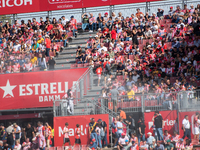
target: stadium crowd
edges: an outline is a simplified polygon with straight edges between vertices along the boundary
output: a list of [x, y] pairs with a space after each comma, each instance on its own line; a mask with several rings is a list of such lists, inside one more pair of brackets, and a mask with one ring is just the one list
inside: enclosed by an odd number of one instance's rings
[[55, 57], [62, 51], [63, 47], [66, 47], [68, 42], [68, 37], [73, 35], [75, 37], [77, 36], [76, 31], [77, 33], [77, 22], [73, 15], [70, 20], [66, 19], [63, 15], [58, 21], [54, 17], [52, 21], [47, 16], [45, 21], [41, 16], [39, 23], [34, 18], [26, 23], [24, 20], [19, 21], [15, 19], [15, 23], [11, 25], [7, 19], [4, 24], [0, 20], [0, 61], [1, 59], [0, 66], [0, 73], [5, 73], [26, 72], [38, 70], [54, 69], [55, 63], [54, 57]]
[[37, 125], [37, 127], [31, 125], [31, 123], [28, 123], [26, 127], [20, 127], [18, 124], [9, 122], [8, 125], [7, 129], [2, 122], [0, 125], [0, 150], [37, 150], [35, 149], [45, 150], [45, 148], [48, 148], [53, 145], [54, 128], [53, 130], [51, 127], [47, 122], [43, 125], [43, 123], [42, 122], [38, 122]]
[[[121, 150], [171, 150], [175, 149], [180, 150], [193, 150], [193, 144], [196, 140], [197, 145], [199, 142], [199, 130], [200, 125], [199, 114], [197, 111], [194, 115], [194, 126], [195, 130], [193, 143], [191, 138], [191, 128], [192, 124], [188, 121], [188, 114], [182, 121], [182, 132], [184, 132], [183, 138], [180, 136], [178, 130], [178, 125], [179, 124], [175, 123], [171, 131], [165, 130], [163, 131], [164, 126], [164, 122], [161, 114], [157, 110], [153, 117], [152, 115], [153, 126], [151, 127], [152, 131], [147, 133], [145, 132], [146, 128], [143, 118], [139, 118], [139, 122], [138, 120], [137, 124], [130, 114], [130, 116], [126, 117], [126, 113], [119, 108], [120, 115], [115, 118], [112, 123], [111, 128], [112, 126], [112, 131], [114, 138], [114, 148], [118, 148], [116, 149]], [[94, 118], [91, 118], [91, 122], [89, 124], [89, 129], [90, 135], [91, 145], [88, 149], [96, 149], [104, 147], [102, 144], [107, 148], [107, 142], [104, 141], [105, 135], [107, 135], [106, 130], [107, 126], [105, 122], [100, 119], [96, 122], [95, 122]], [[126, 125], [130, 126], [127, 131]], [[98, 139], [101, 137], [102, 141]], [[186, 137], [187, 135], [187, 139], [185, 139]]]
[[[82, 27], [84, 31], [88, 27], [90, 32], [97, 30], [95, 37], [90, 36], [85, 47], [85, 51], [79, 46], [76, 52], [76, 60], [78, 64], [83, 64], [88, 63], [93, 67], [99, 78], [98, 87], [101, 83], [101, 75], [104, 74], [103, 94], [104, 98], [114, 86], [121, 95], [135, 95], [135, 93], [154, 93], [173, 92], [187, 90], [193, 90], [198, 89], [200, 77], [200, 7], [199, 3], [195, 8], [192, 4], [188, 7], [185, 3], [183, 10], [178, 4], [176, 8], [171, 7], [167, 15], [164, 16], [164, 10], [159, 7], [157, 13], [142, 13], [138, 7], [137, 13], [129, 16], [125, 16], [121, 13], [118, 13], [118, 17], [113, 11], [110, 18], [106, 12], [103, 17], [100, 13], [96, 19], [92, 14], [84, 14]], [[113, 81], [113, 71], [117, 74], [116, 75]]]

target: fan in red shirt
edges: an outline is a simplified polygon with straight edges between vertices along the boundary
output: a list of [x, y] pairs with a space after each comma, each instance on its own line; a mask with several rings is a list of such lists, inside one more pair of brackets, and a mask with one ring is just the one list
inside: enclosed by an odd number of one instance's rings
[[116, 26], [111, 32], [111, 39], [115, 39], [116, 41], [117, 34], [116, 30], [117, 30]]
[[96, 72], [98, 76], [98, 86], [99, 86], [101, 78], [102, 69], [100, 65], [99, 66], [96, 70]]

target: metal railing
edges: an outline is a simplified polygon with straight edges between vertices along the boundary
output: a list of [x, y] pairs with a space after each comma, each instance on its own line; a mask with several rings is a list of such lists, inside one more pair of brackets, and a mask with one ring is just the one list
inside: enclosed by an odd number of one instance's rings
[[[177, 92], [161, 93], [147, 93], [143, 94], [127, 95], [120, 96], [119, 95], [117, 99], [112, 99], [112, 97], [111, 96], [107, 97], [99, 97], [97, 96], [91, 99], [87, 98], [81, 97], [79, 90], [75, 89], [74, 88], [76, 94], [80, 97], [74, 99], [74, 104], [76, 109], [76, 105], [79, 108], [80, 112], [76, 112], [75, 115], [82, 114], [103, 114], [107, 113], [108, 114], [112, 116], [110, 117], [116, 117], [117, 113], [113, 110], [120, 108], [122, 108], [125, 112], [129, 113], [134, 112], [147, 112], [154, 111], [173, 110], [177, 110], [182, 111], [199, 109], [200, 105], [200, 90], [184, 91]], [[62, 116], [66, 115], [62, 109], [64, 108], [67, 102], [66, 100], [57, 100], [59, 101], [54, 101], [54, 107], [58, 107], [59, 105], [59, 108], [55, 108], [56, 112], [60, 112], [53, 115], [56, 116]], [[79, 105], [80, 101], [85, 102]]]
[[138, 8], [140, 8], [140, 10], [144, 13], [148, 11], [150, 15], [151, 14], [154, 12], [157, 12], [157, 8], [165, 9], [164, 10], [164, 11], [165, 16], [168, 12], [170, 7], [173, 6], [174, 8], [175, 9], [177, 5], [179, 5], [183, 7], [184, 3], [188, 4], [189, 7], [191, 3], [192, 4], [195, 6], [199, 3], [199, 0], [182, 0], [178, 1], [172, 0], [166, 0], [164, 1], [146, 2], [140, 3], [136, 3], [119, 5], [107, 6], [95, 7], [79, 9], [70, 9], [53, 11], [43, 12], [39, 12], [27, 13], [10, 15], [6, 15], [6, 17], [1, 17], [1, 21], [9, 20], [10, 22], [14, 23], [15, 18], [16, 19], [21, 20], [25, 20], [26, 23], [28, 21], [26, 20], [33, 18], [33, 17], [36, 18], [37, 21], [39, 21], [40, 17], [46, 18], [44, 17], [49, 16], [51, 20], [54, 16], [57, 19], [61, 18], [61, 16], [65, 15], [65, 17], [69, 19], [71, 15], [74, 15], [78, 22], [80, 22], [82, 21], [81, 17], [83, 13], [93, 13], [93, 15], [97, 17], [99, 12], [100, 13], [104, 14], [106, 12], [108, 12], [110, 16], [111, 12], [115, 12], [116, 14], [117, 15], [120, 11], [124, 17], [129, 16], [134, 13], [135, 15], [137, 7]]

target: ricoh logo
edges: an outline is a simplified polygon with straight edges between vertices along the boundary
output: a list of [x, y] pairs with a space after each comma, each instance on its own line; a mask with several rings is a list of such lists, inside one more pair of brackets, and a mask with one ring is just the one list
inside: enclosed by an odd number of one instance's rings
[[57, 4], [68, 3], [81, 2], [81, 0], [48, 0], [50, 4]]
[[23, 5], [27, 6], [25, 5], [32, 5], [32, 0], [0, 0], [0, 8], [7, 7], [21, 6]]
[[[12, 98], [16, 97], [33, 96], [38, 96], [39, 103], [40, 102], [45, 102], [57, 100], [61, 99], [65, 92], [66, 93], [68, 90], [68, 82], [59, 82], [41, 83], [27, 84], [15, 85], [11, 84], [9, 80], [7, 80], [7, 82], [5, 86], [0, 86], [0, 89], [4, 91], [3, 96], [3, 98]], [[76, 88], [76, 81], [73, 81], [72, 91], [74, 91], [74, 88]], [[18, 89], [19, 91], [19, 95], [14, 95], [13, 91], [15, 91]]]
[[[80, 128], [82, 132], [81, 133], [82, 136], [87, 135], [87, 132], [88, 126], [86, 123], [85, 127], [85, 129], [83, 125], [80, 125]], [[77, 128], [69, 128], [69, 136], [74, 136], [76, 132]], [[64, 126], [63, 129], [60, 125], [58, 128], [59, 133], [59, 137], [61, 137], [63, 134], [63, 130]]]

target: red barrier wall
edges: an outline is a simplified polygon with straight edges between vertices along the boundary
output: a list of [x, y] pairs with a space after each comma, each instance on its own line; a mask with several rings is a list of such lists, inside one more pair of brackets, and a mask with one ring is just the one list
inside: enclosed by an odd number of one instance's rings
[[[55, 146], [62, 146], [64, 137], [63, 136], [63, 129], [65, 125], [66, 122], [68, 122], [69, 126], [69, 135], [71, 144], [73, 145], [75, 141], [75, 138], [76, 124], [79, 124], [82, 131], [81, 137], [80, 137], [82, 146], [83, 145], [88, 145], [86, 144], [90, 143], [90, 137], [88, 132], [88, 128], [90, 120], [90, 118], [94, 118], [96, 122], [97, 121], [99, 120], [97, 119], [101, 119], [106, 122], [106, 123], [108, 127], [106, 132], [109, 133], [109, 118], [108, 114], [104, 114], [100, 115], [89, 115], [77, 116], [59, 117], [54, 117], [54, 131], [55, 129], [54, 138]], [[107, 135], [108, 143], [109, 141], [109, 134], [108, 134]]]

